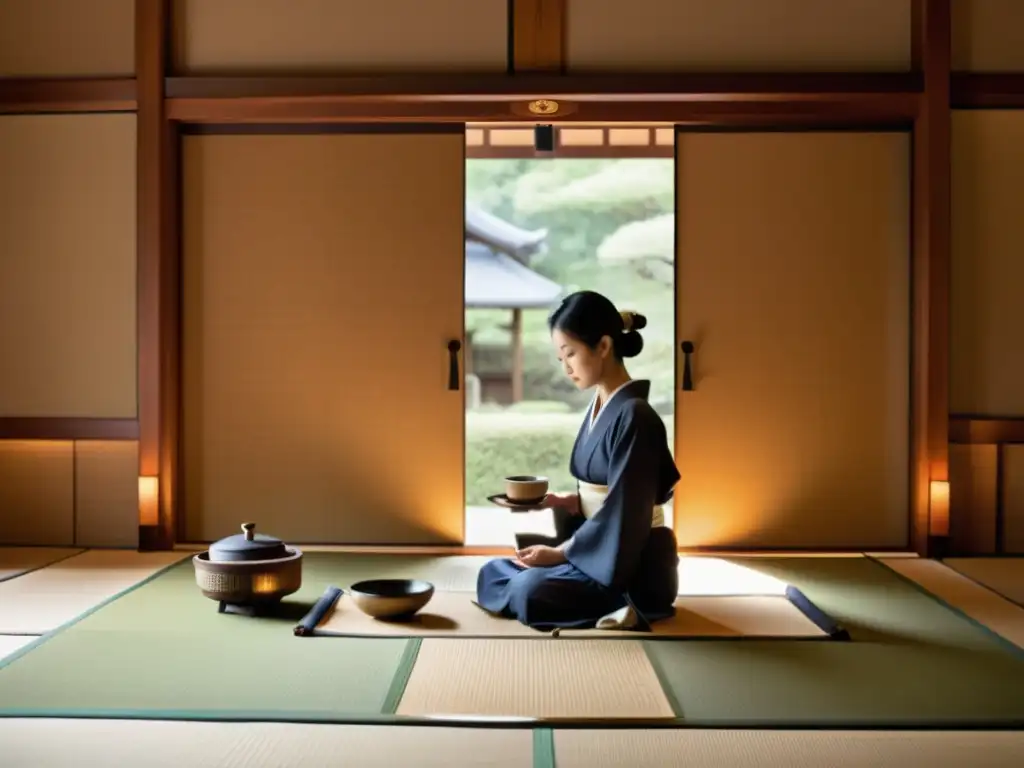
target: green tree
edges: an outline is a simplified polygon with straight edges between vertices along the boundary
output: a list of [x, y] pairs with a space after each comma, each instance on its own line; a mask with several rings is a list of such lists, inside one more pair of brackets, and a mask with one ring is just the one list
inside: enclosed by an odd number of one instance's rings
[[[672, 290], [673, 280], [675, 169], [672, 159], [480, 159], [467, 162], [467, 193], [470, 199], [493, 213], [526, 229], [546, 228], [548, 232], [546, 252], [534, 256], [528, 266], [565, 286], [567, 290], [592, 289], [608, 295], [620, 308], [638, 310], [648, 317], [649, 325], [645, 332], [645, 353], [629, 364], [632, 374], [652, 379], [655, 390], [653, 399], [663, 399], [668, 409], [673, 395], [675, 310]], [[552, 359], [544, 312], [534, 311], [524, 313], [526, 398], [559, 400], [577, 405], [580, 398], [570, 391]], [[467, 319], [477, 344], [508, 345], [508, 312], [472, 311]]]

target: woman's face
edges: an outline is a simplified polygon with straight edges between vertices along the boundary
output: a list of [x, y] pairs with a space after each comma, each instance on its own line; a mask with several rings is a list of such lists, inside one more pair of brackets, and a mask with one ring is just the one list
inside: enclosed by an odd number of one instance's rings
[[552, 333], [552, 342], [558, 359], [565, 373], [579, 389], [588, 389], [596, 385], [602, 378], [611, 350], [611, 345], [609, 337], [603, 337], [596, 349], [592, 349], [577, 339], [556, 328]]

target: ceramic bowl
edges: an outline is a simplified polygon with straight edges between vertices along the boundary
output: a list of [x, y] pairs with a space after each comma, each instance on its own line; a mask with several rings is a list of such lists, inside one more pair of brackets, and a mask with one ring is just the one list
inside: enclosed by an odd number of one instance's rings
[[348, 591], [358, 608], [373, 618], [382, 619], [398, 620], [411, 618], [431, 600], [435, 590], [434, 585], [426, 581], [414, 579], [375, 579], [362, 581], [352, 584]]
[[530, 504], [539, 502], [547, 495], [549, 486], [548, 478], [540, 476], [528, 475], [514, 475], [505, 478], [505, 493], [508, 500], [518, 504]]

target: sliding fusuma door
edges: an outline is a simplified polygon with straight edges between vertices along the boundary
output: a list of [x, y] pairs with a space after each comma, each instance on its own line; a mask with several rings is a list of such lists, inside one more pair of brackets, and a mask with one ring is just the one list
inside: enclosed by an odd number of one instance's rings
[[[910, 137], [902, 132], [682, 132], [677, 133], [677, 337], [679, 360], [675, 452], [682, 476], [675, 502], [675, 525], [680, 544], [687, 547], [811, 549], [904, 547], [908, 540], [910, 268]], [[683, 345], [688, 342], [690, 377], [686, 382]]]
[[184, 540], [207, 541], [235, 533], [243, 521], [255, 521], [260, 530], [296, 543], [446, 544], [462, 542], [464, 523], [464, 430], [461, 352], [456, 353], [457, 374], [451, 387], [449, 343], [463, 338], [465, 132], [461, 126], [331, 127], [324, 133], [208, 132], [183, 138], [183, 404]]

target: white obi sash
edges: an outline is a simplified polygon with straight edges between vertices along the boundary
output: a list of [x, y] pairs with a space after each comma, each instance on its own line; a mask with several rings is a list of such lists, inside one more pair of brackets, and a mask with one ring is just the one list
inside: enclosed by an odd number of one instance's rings
[[[604, 503], [607, 497], [609, 490], [607, 486], [591, 484], [583, 481], [578, 481], [579, 488], [580, 508], [585, 518], [589, 519], [594, 516]], [[652, 523], [652, 528], [664, 526], [664, 509], [660, 504], [653, 508]]]

